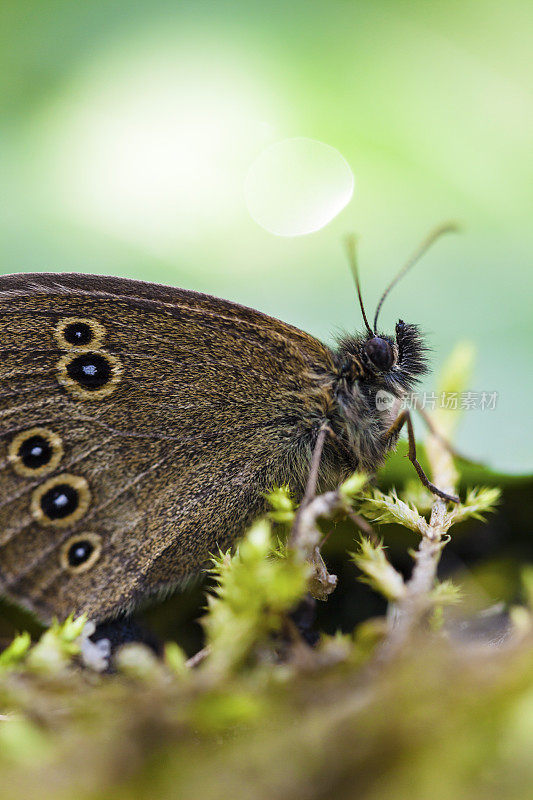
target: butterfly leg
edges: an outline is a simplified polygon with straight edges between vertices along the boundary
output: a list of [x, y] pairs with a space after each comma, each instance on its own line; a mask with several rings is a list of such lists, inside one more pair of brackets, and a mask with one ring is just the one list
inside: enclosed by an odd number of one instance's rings
[[323, 422], [319, 430], [312, 454], [310, 467], [305, 490], [301, 503], [295, 516], [289, 541], [292, 545], [296, 541], [300, 524], [300, 520], [302, 511], [316, 495], [316, 491], [321, 458], [326, 438], [330, 429], [327, 422]]
[[[291, 533], [291, 542], [296, 541], [301, 511], [315, 497], [322, 454], [327, 435], [330, 431], [329, 425], [324, 421], [319, 430], [312, 454], [310, 467], [303, 499], [296, 514]], [[302, 640], [312, 647], [318, 642], [319, 635], [315, 629], [316, 617], [316, 601], [309, 592], [289, 616]]]
[[448, 502], [458, 503], [459, 499], [457, 496], [448, 494], [442, 491], [430, 482], [417, 459], [416, 448], [416, 443], [413, 425], [409, 410], [403, 410], [385, 434], [385, 438], [387, 441], [399, 433], [405, 424], [407, 425], [408, 441], [408, 457], [415, 468], [422, 484], [434, 494]]
[[321, 459], [326, 438], [330, 431], [328, 423], [324, 422], [320, 427], [312, 454], [311, 464], [304, 495], [301, 505], [302, 508], [309, 503], [315, 496]]

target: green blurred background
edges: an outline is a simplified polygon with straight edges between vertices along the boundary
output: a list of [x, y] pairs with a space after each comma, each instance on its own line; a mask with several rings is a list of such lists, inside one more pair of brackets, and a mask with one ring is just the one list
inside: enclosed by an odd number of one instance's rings
[[[81, 271], [130, 276], [208, 292], [259, 308], [331, 341], [337, 331], [361, 326], [341, 240], [346, 231], [358, 232], [364, 289], [370, 311], [389, 278], [432, 225], [453, 217], [464, 225], [463, 234], [440, 241], [388, 300], [382, 315], [383, 328], [391, 328], [398, 317], [418, 322], [429, 333], [436, 367], [459, 339], [472, 339], [479, 349], [473, 391], [499, 392], [497, 410], [466, 413], [459, 438], [461, 448], [503, 472], [532, 472], [530, 395], [533, 388], [530, 352], [532, 344], [530, 252], [532, 204], [531, 3], [466, 0], [459, 2], [312, 1], [287, 3], [94, 0], [90, 2], [3, 0], [0, 11], [1, 183], [0, 233], [2, 244], [1, 271]], [[252, 163], [267, 146], [292, 137], [309, 137], [336, 148], [350, 165], [356, 182], [352, 200], [332, 222], [309, 236], [275, 237], [251, 218], [245, 202], [244, 183]]]

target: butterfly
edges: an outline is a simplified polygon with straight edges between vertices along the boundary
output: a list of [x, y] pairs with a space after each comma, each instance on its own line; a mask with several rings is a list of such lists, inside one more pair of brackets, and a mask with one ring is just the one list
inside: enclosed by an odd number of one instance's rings
[[[390, 407], [380, 408], [376, 398], [383, 389], [400, 401], [426, 370], [425, 346], [417, 326], [398, 321], [393, 338], [369, 326], [361, 300], [366, 332], [342, 338], [333, 349], [297, 328], [249, 308], [195, 292], [125, 279], [86, 274], [12, 274], [0, 277], [0, 594], [30, 610], [45, 623], [74, 613], [100, 623], [131, 611], [149, 596], [170, 590], [201, 570], [210, 553], [228, 548], [266, 508], [265, 494], [275, 485], [288, 484], [298, 497], [303, 495], [319, 432], [327, 425], [328, 435], [320, 452], [319, 489], [333, 488], [357, 469], [375, 472], [396, 442], [405, 417], [395, 419]], [[447, 500], [456, 500], [429, 483], [414, 456], [414, 463], [428, 486]]]

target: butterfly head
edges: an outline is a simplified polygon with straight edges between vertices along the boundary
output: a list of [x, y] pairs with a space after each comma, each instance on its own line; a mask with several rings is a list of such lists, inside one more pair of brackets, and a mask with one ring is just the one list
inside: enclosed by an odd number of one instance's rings
[[358, 382], [359, 386], [382, 388], [398, 396], [414, 388], [420, 376], [427, 372], [427, 348], [418, 326], [399, 320], [396, 325], [394, 337], [380, 332], [376, 333], [369, 331], [364, 335], [344, 337], [339, 344], [339, 354], [346, 374], [350, 374]]

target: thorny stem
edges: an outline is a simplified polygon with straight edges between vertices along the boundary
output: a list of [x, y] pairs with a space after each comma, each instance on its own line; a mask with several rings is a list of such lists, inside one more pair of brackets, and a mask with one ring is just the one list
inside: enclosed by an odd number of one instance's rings
[[372, 527], [365, 519], [351, 511], [346, 502], [339, 491], [332, 491], [316, 496], [301, 508], [291, 534], [290, 545], [302, 560], [308, 560], [315, 570], [309, 581], [309, 591], [315, 599], [324, 600], [335, 590], [337, 583], [337, 577], [328, 572], [320, 552], [320, 548], [325, 539], [317, 524], [319, 518], [323, 517], [327, 518], [341, 512], [347, 515], [360, 529], [367, 536], [376, 542], [378, 540]]
[[330, 430], [328, 425], [324, 422], [320, 427], [313, 452], [310, 471], [303, 499], [297, 512], [293, 524], [289, 540], [290, 547], [295, 550], [299, 557], [310, 562], [315, 570], [309, 581], [309, 590], [316, 599], [324, 600], [335, 590], [337, 583], [337, 576], [329, 574], [320, 553], [320, 542], [322, 538], [322, 534], [317, 526], [317, 521], [319, 517], [331, 515], [343, 505], [339, 492], [331, 492], [318, 496], [316, 494], [320, 463], [326, 438]]
[[[389, 632], [377, 654], [377, 662], [383, 662], [392, 659], [400, 650], [430, 609], [430, 593], [434, 587], [440, 555], [447, 541], [445, 537], [449, 526], [446, 503], [442, 498], [434, 497], [429, 524], [423, 531], [419, 547], [414, 556], [414, 566], [411, 577], [407, 583], [403, 597], [389, 607], [388, 618]], [[447, 493], [453, 494], [458, 476], [449, 449], [445, 445], [441, 436], [435, 432], [429, 435], [426, 444], [426, 449], [434, 482]]]
[[310, 581], [309, 589], [315, 598], [323, 600], [334, 591], [337, 583], [337, 577], [329, 574], [320, 554], [319, 545], [323, 536], [316, 523], [320, 517], [328, 517], [345, 507], [339, 492], [331, 491], [320, 495], [316, 496], [305, 505], [301, 505], [291, 533], [290, 545], [296, 552], [301, 559], [309, 561], [314, 566], [314, 573]]
[[[415, 562], [410, 580], [406, 583], [405, 592], [401, 599], [389, 607], [388, 616], [389, 633], [375, 656], [378, 662], [388, 661], [395, 656], [431, 608], [430, 594], [434, 586], [441, 552], [446, 543], [446, 534], [451, 522], [445, 501], [439, 497], [434, 497], [429, 524], [421, 518], [420, 530], [421, 542], [414, 556]], [[290, 544], [302, 559], [308, 560], [314, 567], [314, 574], [310, 580], [309, 589], [314, 597], [324, 600], [335, 590], [337, 577], [329, 574], [321, 557], [319, 547], [322, 537], [316, 521], [322, 517], [330, 517], [340, 511], [347, 512], [346, 503], [339, 492], [332, 491], [313, 497], [306, 497], [299, 510], [291, 533]], [[458, 476], [454, 466], [453, 459], [446, 441], [437, 429], [432, 426], [426, 442], [426, 449], [434, 482], [448, 494], [453, 494]], [[316, 473], [308, 483], [316, 487]], [[317, 450], [321, 451], [323, 442], [319, 440]]]

